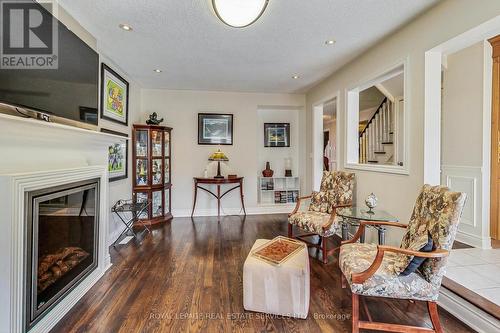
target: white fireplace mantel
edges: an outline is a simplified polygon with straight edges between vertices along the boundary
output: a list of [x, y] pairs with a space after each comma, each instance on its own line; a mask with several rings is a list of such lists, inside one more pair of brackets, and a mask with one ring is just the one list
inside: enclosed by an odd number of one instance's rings
[[104, 273], [110, 267], [110, 262], [108, 246], [110, 214], [109, 203], [109, 185], [107, 177], [108, 147], [116, 141], [116, 136], [89, 130], [10, 115], [0, 113], [0, 270], [0, 332], [21, 333], [23, 329], [24, 293], [23, 276], [25, 251], [24, 238], [25, 229], [24, 212], [24, 192], [91, 179], [100, 178], [99, 240], [98, 267], [75, 287], [66, 297], [50, 310], [29, 332], [48, 332]]
[[100, 178], [100, 191], [98, 254], [98, 267], [82, 281], [29, 331], [30, 333], [41, 332], [48, 332], [101, 277], [110, 266], [110, 259], [107, 247], [108, 226], [107, 201], [107, 170], [106, 165], [98, 165], [69, 169], [13, 174], [0, 176], [0, 209], [2, 213], [0, 217], [0, 226], [2, 231], [0, 235], [0, 275], [0, 332], [6, 332], [19, 333], [23, 331], [24, 292], [25, 292], [24, 276], [25, 264], [24, 260], [26, 256], [25, 249], [25, 192], [32, 191], [91, 179]]

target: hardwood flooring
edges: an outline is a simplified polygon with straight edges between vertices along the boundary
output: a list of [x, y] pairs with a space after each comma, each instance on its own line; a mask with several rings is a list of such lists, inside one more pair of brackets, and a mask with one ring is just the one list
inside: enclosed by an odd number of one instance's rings
[[[311, 294], [309, 315], [306, 320], [275, 317], [258, 313], [244, 311], [242, 295], [242, 265], [256, 238], [270, 238], [287, 234], [286, 215], [256, 215], [245, 218], [234, 216], [222, 218], [219, 224], [216, 218], [176, 218], [146, 236], [141, 245], [134, 242], [112, 249], [113, 266], [97, 284], [89, 291], [52, 331], [53, 333], [84, 332], [242, 332], [350, 332], [351, 299], [349, 290], [341, 289], [340, 273], [336, 257], [331, 257], [328, 266], [311, 257]], [[370, 298], [365, 300], [373, 319], [383, 321], [431, 327], [424, 303]], [[442, 309], [438, 309], [445, 333], [474, 332]], [[361, 318], [366, 318], [366, 314], [361, 309]]]

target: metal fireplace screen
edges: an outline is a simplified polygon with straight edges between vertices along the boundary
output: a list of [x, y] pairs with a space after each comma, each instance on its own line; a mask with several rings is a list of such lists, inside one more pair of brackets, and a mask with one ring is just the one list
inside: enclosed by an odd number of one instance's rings
[[87, 181], [35, 191], [27, 193], [26, 264], [26, 312], [25, 331], [29, 330], [39, 320], [70, 291], [92, 271], [97, 267], [98, 220], [99, 196], [99, 179]]

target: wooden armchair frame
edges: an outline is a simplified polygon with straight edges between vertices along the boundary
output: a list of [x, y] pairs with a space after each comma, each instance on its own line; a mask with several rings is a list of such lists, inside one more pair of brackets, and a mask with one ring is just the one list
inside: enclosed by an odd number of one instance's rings
[[[305, 243], [310, 247], [313, 247], [322, 251], [322, 260], [323, 264], [328, 264], [328, 256], [334, 253], [334, 252], [340, 248], [338, 247], [328, 250], [327, 245], [327, 238], [331, 236], [322, 236], [312, 232], [310, 233], [304, 233], [297, 235], [293, 235], [293, 225], [288, 222], [288, 237], [298, 239]], [[352, 206], [352, 202], [350, 203], [341, 205], [333, 206], [330, 215], [328, 222], [322, 226], [322, 230], [326, 231], [330, 228], [335, 221], [337, 214], [337, 209]], [[308, 195], [310, 196], [299, 197], [297, 201], [296, 205], [294, 209], [288, 216], [289, 217], [298, 212], [300, 208], [302, 200], [310, 199], [313, 195]], [[304, 238], [306, 237], [315, 236], [315, 235], [320, 236], [320, 241], [317, 245]]]
[[[359, 295], [352, 293], [352, 333], [358, 333], [360, 328], [373, 330], [377, 330], [393, 332], [432, 332], [443, 333], [438, 314], [437, 303], [432, 301], [427, 301], [427, 306], [430, 318], [433, 325], [432, 329], [428, 328], [413, 326], [385, 323], [377, 322], [373, 322], [366, 306], [364, 308], [370, 321], [363, 321], [359, 320]], [[406, 249], [391, 246], [377, 245], [377, 253], [373, 262], [365, 271], [352, 274], [351, 279], [352, 283], [361, 284], [374, 275], [382, 263], [385, 252], [390, 252], [426, 258], [441, 258], [449, 255], [449, 251], [440, 249], [429, 252], [423, 252]], [[361, 221], [358, 230], [352, 239], [342, 242], [342, 245], [357, 242], [365, 230], [366, 225], [380, 225], [404, 228], [408, 228], [406, 224], [390, 222]], [[346, 278], [342, 274], [342, 288], [346, 288]]]

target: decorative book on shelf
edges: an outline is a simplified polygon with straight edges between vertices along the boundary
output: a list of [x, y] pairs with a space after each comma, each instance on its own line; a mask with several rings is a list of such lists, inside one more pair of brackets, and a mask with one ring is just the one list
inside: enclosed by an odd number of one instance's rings
[[171, 128], [157, 125], [144, 125], [134, 124], [132, 136], [133, 144], [133, 200], [138, 203], [146, 201], [152, 202], [149, 208], [139, 216], [142, 222], [153, 224], [160, 223], [172, 218], [171, 209]]

